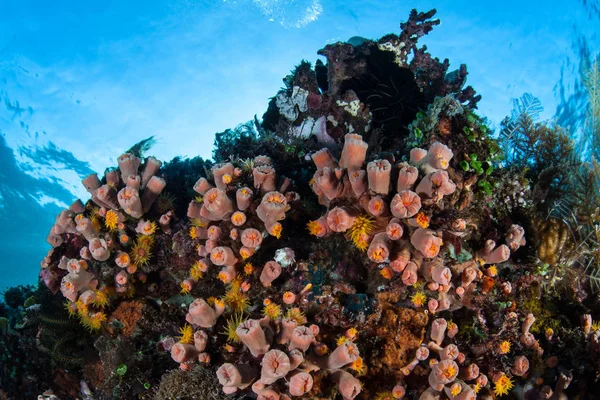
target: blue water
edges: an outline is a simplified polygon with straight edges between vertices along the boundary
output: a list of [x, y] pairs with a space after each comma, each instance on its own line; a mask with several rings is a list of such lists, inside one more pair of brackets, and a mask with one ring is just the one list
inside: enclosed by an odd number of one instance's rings
[[541, 99], [545, 107], [543, 118], [555, 117], [577, 131], [581, 89], [577, 84], [581, 65], [600, 50], [598, 37], [599, 15], [593, 11], [595, 2], [550, 0], [545, 2], [499, 1], [406, 2], [390, 1], [265, 0], [217, 1], [88, 2], [27, 0], [11, 2], [0, 0], [0, 235], [0, 291], [8, 286], [35, 282], [40, 260], [49, 248], [44, 239], [58, 211], [78, 197], [88, 199], [79, 180], [92, 171], [103, 172], [128, 146], [152, 134], [160, 138], [152, 153], [165, 161], [177, 155], [210, 157], [214, 133], [263, 114], [270, 97], [282, 86], [281, 79], [301, 60], [316, 61], [316, 51], [329, 43], [355, 36], [376, 37], [399, 30], [398, 25], [414, 6], [423, 12], [436, 6], [443, 24], [422, 40], [436, 57], [449, 58], [453, 68], [465, 62], [470, 70], [469, 81], [483, 97], [478, 110], [496, 125], [511, 109], [510, 99], [529, 92]]

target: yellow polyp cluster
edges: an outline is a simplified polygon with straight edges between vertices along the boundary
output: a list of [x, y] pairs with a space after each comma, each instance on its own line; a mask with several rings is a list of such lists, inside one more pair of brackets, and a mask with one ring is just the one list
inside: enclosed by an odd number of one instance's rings
[[222, 332], [223, 335], [227, 336], [227, 342], [242, 343], [238, 336], [236, 332], [237, 327], [241, 324], [246, 320], [242, 313], [236, 313], [227, 320], [225, 327], [225, 331]]
[[283, 229], [283, 226], [279, 223], [276, 223], [271, 229], [271, 230], [270, 234], [280, 240]]
[[425, 213], [421, 212], [419, 212], [416, 216], [415, 218], [417, 223], [421, 228], [425, 229], [429, 227], [429, 218]]
[[272, 302], [268, 304], [263, 308], [263, 315], [268, 317], [272, 320], [275, 320], [281, 316], [282, 312], [281, 307], [277, 304]]
[[498, 352], [501, 354], [506, 354], [510, 352], [511, 347], [511, 343], [508, 341], [504, 341], [500, 343], [498, 347]]
[[307, 229], [311, 235], [317, 236], [318, 235], [322, 233], [323, 229], [323, 227], [316, 221], [311, 221], [307, 223]]
[[198, 230], [199, 228], [195, 226], [191, 226], [189, 230], [189, 236], [192, 240], [196, 240], [198, 237]]
[[509, 392], [513, 387], [513, 383], [511, 379], [507, 376], [505, 374], [501, 374], [503, 375], [496, 381], [494, 389], [494, 394], [499, 397], [508, 394]]
[[498, 274], [498, 270], [496, 265], [491, 265], [486, 271], [489, 276], [493, 277], [497, 275]]
[[117, 228], [118, 224], [118, 217], [117, 213], [113, 210], [108, 210], [106, 213], [104, 222], [105, 226], [108, 230], [112, 232], [113, 231]]
[[227, 273], [222, 271], [223, 272], [219, 272], [218, 276], [217, 274], [217, 279], [224, 283], [227, 283], [228, 277]]
[[189, 271], [189, 272], [191, 279], [195, 281], [199, 281], [203, 276], [202, 267], [200, 261], [196, 261], [192, 266]]
[[286, 313], [286, 318], [296, 321], [298, 325], [302, 325], [302, 324], [306, 323], [306, 318], [305, 316], [299, 308], [295, 307], [294, 308], [290, 308]]
[[365, 214], [360, 214], [355, 220], [354, 224], [349, 228], [348, 233], [349, 237], [357, 248], [362, 251], [366, 250], [368, 248], [368, 244], [367, 239], [371, 234], [375, 226], [375, 221], [373, 217], [369, 215]]
[[189, 294], [190, 292], [190, 287], [185, 282], [181, 282], [180, 285], [180, 293], [184, 295]]
[[194, 202], [198, 203], [202, 203], [203, 201], [203, 197], [201, 195], [197, 195], [194, 199]]
[[106, 290], [98, 290], [94, 291], [95, 295], [95, 299], [92, 302], [94, 306], [101, 308], [103, 308], [107, 306], [109, 302], [109, 295]]
[[130, 254], [130, 258], [133, 264], [137, 267], [144, 266], [148, 264], [152, 256], [153, 236], [144, 236], [142, 235], [137, 238], [136, 242], [131, 250]]
[[244, 267], [244, 271], [245, 275], [252, 275], [254, 271], [254, 266], [250, 263], [246, 263]]
[[208, 223], [199, 219], [193, 218], [190, 220], [192, 225], [198, 228], [206, 228], [208, 225]]
[[451, 389], [451, 393], [453, 397], [457, 396], [461, 393], [462, 389], [460, 385], [453, 385]]
[[184, 326], [179, 329], [180, 336], [178, 336], [178, 339], [179, 343], [188, 344], [193, 344], [194, 342], [194, 334], [193, 329], [189, 324], [185, 324]]
[[351, 339], [346, 336], [339, 336], [336, 341], [336, 345], [339, 347], [340, 346], [344, 343], [350, 341], [350, 340]]
[[410, 299], [413, 304], [417, 307], [421, 307], [425, 305], [427, 298], [424, 292], [420, 291], [418, 291], [412, 295]]
[[354, 370], [355, 371], [360, 375], [364, 374], [365, 370], [365, 366], [362, 357], [358, 357], [355, 361], [350, 364], [350, 369]]
[[145, 235], [151, 235], [155, 233], [157, 228], [157, 224], [155, 222], [151, 222], [151, 223], [145, 225], [143, 229]]
[[350, 338], [350, 339], [354, 339], [358, 334], [358, 330], [356, 328], [352, 327], [353, 328], [349, 328], [346, 332], [346, 336]]
[[384, 278], [388, 280], [390, 280], [392, 277], [392, 270], [388, 267], [386, 267], [380, 270], [380, 275]]
[[599, 329], [600, 331], [600, 322], [598, 321], [594, 322], [591, 326], [591, 330], [594, 332], [598, 331]]
[[481, 389], [481, 385], [478, 383], [474, 385], [473, 389], [477, 395], [479, 393]]
[[96, 312], [81, 318], [82, 323], [88, 330], [93, 331], [99, 330], [101, 327], [103, 322], [107, 320], [106, 314], [102, 312]]
[[223, 298], [225, 302], [229, 307], [232, 312], [239, 313], [243, 313], [247, 311], [250, 307], [250, 303], [248, 298], [246, 294], [239, 290], [228, 290], [225, 294]]
[[375, 400], [393, 400], [396, 398], [394, 398], [392, 393], [388, 391], [384, 391], [386, 392], [378, 392], [375, 396]]
[[445, 377], [449, 379], [454, 376], [457, 372], [456, 368], [455, 368], [451, 365], [442, 371], [442, 372]]
[[72, 302], [68, 301], [67, 300], [64, 304], [64, 307], [67, 311], [70, 317], [74, 317], [77, 316], [77, 309], [74, 307]]

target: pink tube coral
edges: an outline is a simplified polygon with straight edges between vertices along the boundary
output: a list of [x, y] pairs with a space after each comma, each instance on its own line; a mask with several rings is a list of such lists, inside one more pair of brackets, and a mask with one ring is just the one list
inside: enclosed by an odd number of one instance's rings
[[344, 146], [341, 155], [339, 164], [341, 168], [345, 168], [350, 172], [360, 169], [363, 165], [365, 160], [368, 147], [368, 144], [362, 140], [362, 136], [354, 134], [345, 134]]
[[217, 377], [220, 383], [223, 387], [224, 392], [228, 394], [234, 393], [238, 389], [243, 389], [249, 386], [255, 378], [256, 373], [249, 365], [234, 365], [230, 363], [224, 363], [217, 371]]
[[404, 165], [400, 170], [398, 174], [397, 185], [397, 192], [400, 192], [404, 190], [411, 190], [415, 183], [418, 178], [418, 172], [417, 168], [408, 165]]
[[367, 178], [367, 174], [365, 170], [357, 170], [349, 173], [349, 180], [352, 190], [356, 197], [360, 197], [367, 189], [368, 185]]
[[262, 235], [257, 229], [251, 228], [247, 228], [242, 231], [241, 236], [241, 241], [244, 246], [252, 249], [258, 247], [262, 242]]
[[152, 176], [156, 175], [156, 174], [162, 166], [162, 162], [154, 157], [151, 156], [146, 159], [141, 177], [141, 187], [144, 188]]
[[214, 187], [206, 178], [202, 177], [198, 179], [193, 188], [193, 190], [203, 196], [211, 189]]
[[143, 214], [142, 205], [138, 190], [129, 187], [125, 187], [119, 191], [117, 196], [119, 204], [125, 213], [126, 213], [134, 218], [140, 218]]
[[281, 274], [282, 268], [280, 264], [274, 261], [268, 261], [265, 265], [261, 273], [260, 278], [261, 283], [265, 287], [270, 287], [272, 282]]
[[307, 351], [314, 340], [314, 336], [312, 330], [305, 326], [299, 326], [294, 329], [291, 338], [291, 342], [289, 346], [289, 350], [299, 349], [304, 352]]
[[99, 261], [106, 261], [110, 256], [110, 251], [108, 250], [106, 241], [103, 239], [93, 238], [89, 243], [89, 249], [91, 253], [93, 258]]
[[516, 251], [520, 247], [525, 245], [526, 241], [524, 236], [525, 234], [524, 228], [518, 225], [513, 224], [510, 229], [506, 236], [506, 242], [509, 247], [512, 251]]
[[253, 172], [254, 184], [255, 189], [260, 189], [260, 193], [264, 193], [271, 192], [276, 190], [276, 174], [275, 170], [272, 166], [266, 165], [264, 166], [260, 166], [253, 168]]
[[371, 242], [367, 251], [367, 254], [370, 260], [377, 263], [382, 263], [389, 259], [390, 251], [389, 251], [387, 234], [385, 232], [381, 232], [376, 235]]
[[229, 247], [224, 246], [220, 246], [212, 249], [210, 255], [210, 259], [215, 265], [224, 266], [222, 265], [229, 266], [233, 266], [237, 261], [232, 249]]
[[336, 207], [327, 212], [327, 222], [329, 229], [335, 232], [344, 232], [348, 230], [353, 224], [357, 217], [350, 213], [348, 209], [341, 207]]
[[313, 385], [313, 379], [311, 375], [305, 372], [300, 372], [295, 374], [290, 378], [289, 385], [289, 391], [292, 396], [301, 396], [307, 393], [312, 389]]
[[327, 369], [338, 369], [343, 367], [355, 361], [360, 356], [359, 351], [356, 345], [352, 342], [348, 341], [349, 342], [345, 342], [339, 346], [331, 353], [327, 359]]
[[427, 258], [434, 258], [439, 254], [440, 248], [443, 242], [441, 238], [435, 236], [433, 230], [419, 228], [415, 231], [411, 237], [411, 244]]
[[436, 201], [441, 200], [443, 196], [451, 194], [456, 190], [456, 186], [450, 179], [447, 172], [443, 170], [439, 170], [428, 174], [420, 181], [415, 190], [419, 195], [423, 195], [429, 198], [433, 198]]
[[439, 142], [434, 142], [430, 147], [425, 157], [421, 161], [421, 166], [428, 172], [439, 170], [444, 170], [448, 168], [449, 162], [452, 158], [453, 154], [452, 150], [445, 145]]
[[389, 193], [390, 185], [390, 181], [391, 165], [389, 161], [385, 160], [376, 160], [371, 162], [367, 166], [367, 173], [368, 177], [369, 189], [377, 194], [386, 195]]
[[501, 245], [497, 247], [495, 242], [490, 239], [485, 242], [485, 246], [482, 250], [478, 252], [478, 256], [483, 260], [485, 264], [498, 264], [507, 261], [510, 257], [510, 251], [509, 247], [505, 245]]
[[402, 226], [398, 219], [393, 218], [395, 219], [390, 220], [386, 228], [386, 232], [385, 232], [389, 240], [396, 241], [394, 240], [399, 240], [402, 236], [404, 231]]
[[234, 167], [232, 163], [221, 163], [213, 166], [211, 170], [213, 174], [215, 184], [217, 188], [225, 190], [228, 184], [232, 181], [234, 173]]
[[193, 325], [199, 326], [203, 328], [209, 328], [215, 325], [218, 317], [222, 313], [214, 309], [203, 299], [199, 298], [200, 299], [196, 299], [190, 304], [188, 312], [186, 316], [186, 321]]
[[156, 176], [152, 176], [147, 183], [144, 190], [142, 195], [141, 200], [143, 207], [143, 213], [148, 212], [158, 197], [162, 192], [166, 185], [166, 181], [161, 178]]
[[390, 205], [390, 209], [393, 215], [398, 218], [408, 218], [412, 217], [418, 213], [421, 208], [421, 199], [416, 193], [409, 190], [403, 190], [396, 194], [393, 198]]
[[236, 329], [236, 333], [241, 341], [250, 351], [255, 358], [266, 354], [270, 346], [267, 342], [265, 333], [260, 325], [258, 320], [249, 319], [241, 323]]
[[117, 158], [119, 168], [121, 172], [122, 180], [125, 181], [128, 176], [133, 175], [137, 175], [138, 170], [142, 160], [138, 157], [130, 153], [126, 153]]
[[444, 341], [445, 334], [447, 327], [447, 321], [443, 318], [439, 318], [434, 320], [431, 327], [431, 339], [435, 341], [439, 346]]
[[458, 365], [454, 361], [450, 360], [443, 360], [433, 366], [431, 372], [429, 376], [429, 384], [434, 390], [441, 391], [446, 384], [453, 382], [456, 378], [458, 374], [459, 370]]
[[313, 188], [321, 192], [328, 200], [332, 200], [341, 196], [344, 190], [344, 186], [342, 182], [340, 171], [339, 169], [332, 169], [326, 166], [325, 168], [317, 170], [314, 176], [314, 181]]
[[261, 362], [262, 367], [261, 372], [261, 381], [265, 384], [272, 384], [289, 373], [290, 369], [290, 360], [286, 353], [279, 350], [269, 350], [264, 356]]
[[231, 200], [223, 190], [216, 188], [211, 188], [205, 195], [203, 204], [200, 215], [212, 221], [218, 221], [223, 220], [228, 217], [233, 210], [233, 203]]
[[326, 147], [314, 153], [311, 157], [314, 163], [318, 170], [322, 169], [326, 167], [333, 169], [337, 168], [338, 165], [334, 158]]
[[270, 225], [277, 221], [283, 220], [285, 218], [285, 214], [289, 209], [286, 198], [281, 192], [272, 191], [265, 194], [256, 210], [258, 216], [266, 225]]
[[337, 383], [340, 394], [342, 394], [344, 400], [350, 400], [355, 398], [362, 390], [361, 386], [360, 381], [351, 374], [343, 370], [339, 370], [332, 373], [331, 377], [334, 382]]

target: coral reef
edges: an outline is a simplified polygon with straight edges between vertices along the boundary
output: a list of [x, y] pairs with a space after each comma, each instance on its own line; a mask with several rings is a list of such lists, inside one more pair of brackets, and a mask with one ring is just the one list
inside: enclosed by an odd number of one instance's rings
[[516, 111], [504, 121], [498, 138], [475, 111], [479, 97], [466, 82], [466, 66], [448, 73], [449, 61], [436, 59], [416, 43], [438, 25], [434, 10], [423, 14], [413, 11], [398, 33], [375, 40], [357, 38], [320, 49], [328, 63], [301, 63], [284, 80], [285, 86], [272, 99], [262, 118], [216, 134], [213, 162], [195, 158], [161, 162], [150, 155], [153, 137], [138, 143], [118, 158], [118, 166], [83, 179], [91, 200], [78, 201], [58, 215], [47, 239], [52, 248], [42, 261], [39, 288], [14, 288], [5, 293], [6, 305], [0, 308], [1, 396], [22, 393], [43, 398], [130, 399], [389, 399], [592, 398], [600, 389], [600, 315], [598, 311], [600, 272], [599, 168], [595, 161], [580, 162], [576, 144], [561, 127], [537, 120], [541, 104], [530, 94], [515, 102]]

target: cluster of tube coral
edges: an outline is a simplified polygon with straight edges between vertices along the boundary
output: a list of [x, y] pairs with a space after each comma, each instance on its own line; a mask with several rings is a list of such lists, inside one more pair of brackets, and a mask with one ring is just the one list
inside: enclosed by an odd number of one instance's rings
[[[471, 88], [463, 88], [466, 70], [446, 75], [447, 65], [433, 60], [415, 41], [435, 25], [428, 14], [413, 13], [400, 36], [389, 35], [379, 40], [329, 45], [322, 52], [328, 59], [328, 71], [302, 63], [274, 99], [262, 123], [262, 131], [253, 150], [235, 148], [248, 157], [223, 157], [203, 170], [185, 171], [185, 189], [171, 180], [168, 188], [184, 202], [168, 210], [153, 205], [166, 186], [167, 167], [154, 158], [125, 154], [118, 159], [119, 169], [108, 169], [101, 180], [95, 173], [82, 180], [91, 198], [86, 204], [79, 201], [59, 214], [47, 240], [53, 247], [43, 261], [41, 276], [48, 288], [66, 299], [67, 310], [98, 334], [115, 338], [121, 334], [113, 317], [116, 307], [140, 299], [137, 339], [137, 346], [187, 377], [202, 369], [216, 378], [219, 394], [268, 400], [302, 398], [383, 399], [486, 399], [502, 397], [517, 387], [532, 398], [562, 399], [577, 372], [570, 373], [564, 347], [576, 340], [555, 323], [551, 327], [534, 291], [539, 280], [531, 266], [535, 239], [525, 211], [498, 214], [494, 181], [503, 179], [496, 162], [497, 148], [480, 119], [470, 110], [479, 99]], [[600, 361], [600, 325], [587, 313], [575, 330], [591, 356]], [[399, 109], [406, 95], [423, 111], [412, 114]], [[536, 254], [541, 261], [550, 261], [548, 243], [541, 243]], [[184, 194], [193, 184], [193, 199]]]
[[[96, 331], [106, 319], [106, 315], [102, 310], [114, 295], [132, 295], [134, 290], [133, 282], [145, 280], [146, 274], [142, 269], [150, 262], [157, 222], [141, 218], [150, 211], [155, 201], [166, 186], [166, 181], [157, 175], [162, 163], [154, 157], [148, 157], [142, 165], [142, 159], [128, 152], [118, 158], [119, 169], [107, 169], [102, 182], [95, 173], [86, 177], [82, 183], [92, 198], [86, 207], [79, 199], [59, 214], [48, 236], [48, 241], [53, 247], [42, 262], [41, 278], [55, 294], [59, 289], [68, 302], [66, 306], [69, 312], [80, 317], [83, 324]], [[172, 212], [159, 217], [160, 226], [164, 229], [168, 227]], [[68, 252], [58, 258], [55, 250], [64, 245]]]

